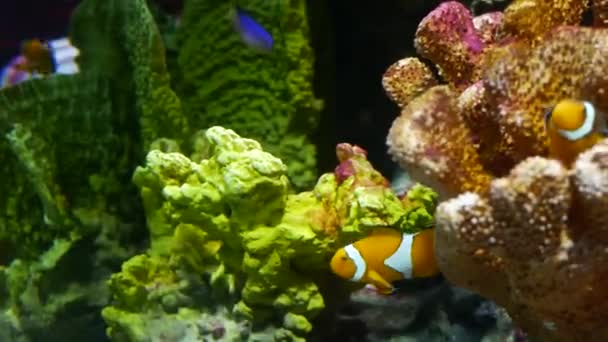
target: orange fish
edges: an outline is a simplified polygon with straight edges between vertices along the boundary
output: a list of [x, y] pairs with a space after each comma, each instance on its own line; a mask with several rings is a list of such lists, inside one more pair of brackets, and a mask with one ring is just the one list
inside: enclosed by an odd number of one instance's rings
[[31, 39], [33, 40], [28, 40], [23, 43], [21, 49], [21, 54], [25, 57], [26, 61], [18, 66], [18, 69], [32, 73], [38, 73], [44, 75], [50, 74], [53, 70], [53, 63], [51, 51], [47, 44], [37, 39]]
[[552, 108], [547, 111], [545, 115], [545, 126], [549, 139], [549, 153], [550, 157], [560, 160], [565, 166], [570, 166], [579, 154], [592, 146], [602, 139], [606, 137], [606, 119], [603, 113], [597, 111], [593, 104], [587, 101], [582, 101], [570, 99], [566, 99], [559, 102]]
[[433, 229], [426, 229], [414, 234], [402, 233], [394, 229], [382, 228], [374, 231], [371, 235], [342, 248], [337, 251], [330, 262], [330, 267], [335, 274], [345, 279], [357, 282], [361, 282], [373, 285], [380, 293], [389, 294], [395, 291], [392, 283], [399, 280], [416, 278], [431, 277], [439, 274], [434, 252], [434, 234]]

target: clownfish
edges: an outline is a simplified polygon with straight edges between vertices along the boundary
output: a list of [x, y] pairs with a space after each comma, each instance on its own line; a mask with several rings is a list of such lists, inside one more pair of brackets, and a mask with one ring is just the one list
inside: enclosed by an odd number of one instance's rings
[[20, 65], [19, 68], [30, 73], [38, 73], [42, 75], [49, 75], [53, 70], [53, 63], [50, 49], [48, 45], [37, 39], [31, 39], [33, 40], [28, 40], [22, 43], [21, 50], [21, 55], [25, 58], [26, 62]]
[[331, 270], [341, 278], [373, 285], [382, 294], [391, 294], [395, 289], [392, 283], [404, 279], [423, 278], [436, 276], [440, 272], [434, 255], [434, 234], [433, 229], [426, 229], [414, 234], [403, 233], [394, 229], [382, 228], [376, 230], [369, 236], [339, 249], [332, 258], [330, 264]]
[[592, 146], [602, 139], [607, 136], [606, 119], [602, 112], [597, 111], [594, 105], [587, 101], [582, 101], [570, 99], [566, 99], [559, 102], [547, 111], [544, 118], [545, 126], [549, 140], [549, 156], [559, 160], [569, 167], [579, 154]]
[[24, 61], [14, 67], [18, 70], [23, 71], [33, 75], [41, 75], [45, 76], [52, 73], [65, 74], [73, 74], [79, 71], [78, 65], [76, 64], [75, 59], [79, 54], [79, 50], [72, 45], [68, 38], [61, 38], [46, 42], [36, 39], [27, 40], [22, 43], [21, 50], [21, 55]]

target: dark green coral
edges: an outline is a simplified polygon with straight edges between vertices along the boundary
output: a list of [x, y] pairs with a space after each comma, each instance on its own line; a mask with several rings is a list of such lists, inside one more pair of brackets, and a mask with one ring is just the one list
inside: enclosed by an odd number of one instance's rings
[[84, 72], [97, 74], [112, 80], [112, 85], [119, 97], [118, 106], [133, 106], [133, 117], [137, 118], [139, 126], [132, 129], [139, 129], [144, 148], [148, 148], [151, 142], [160, 137], [172, 138], [181, 141], [188, 133], [188, 120], [182, 111], [180, 101], [170, 87], [170, 80], [165, 61], [165, 52], [161, 36], [145, 0], [113, 0], [103, 1], [89, 0], [81, 3], [75, 12], [72, 21], [72, 36], [76, 45], [82, 50], [78, 62]]
[[[20, 334], [44, 340], [81, 340], [87, 325], [99, 323], [98, 315], [79, 315], [78, 312], [94, 312], [107, 303], [108, 297], [104, 282], [122, 261], [134, 253], [134, 238], [136, 233], [143, 234], [143, 214], [134, 187], [130, 181], [133, 170], [143, 155], [142, 147], [161, 135], [180, 138], [187, 128], [179, 107], [179, 101], [168, 85], [168, 74], [164, 66], [164, 53], [158, 32], [144, 0], [84, 0], [72, 17], [72, 41], [82, 51], [78, 61], [81, 72], [75, 75], [53, 75], [0, 89], [0, 175], [5, 181], [0, 186], [0, 244], [2, 248], [0, 289], [5, 295], [0, 302], [3, 314], [0, 319]], [[37, 337], [40, 331], [57, 331], [53, 338]]]
[[[110, 94], [107, 82], [83, 74], [74, 76], [58, 76], [27, 82], [15, 87], [5, 89], [0, 92], [0, 114], [4, 138], [2, 155], [5, 160], [2, 164], [3, 177], [12, 181], [5, 182], [1, 198], [4, 224], [0, 227], [0, 240], [10, 241], [14, 257], [34, 258], [57, 238], [66, 238], [84, 228], [74, 226], [75, 209], [82, 207], [95, 207], [99, 205], [97, 195], [103, 198], [122, 197], [121, 190], [117, 185], [128, 178], [124, 157], [130, 154], [128, 136], [113, 135], [112, 121], [123, 112], [112, 112]], [[101, 174], [106, 183], [104, 187], [92, 186], [91, 181]]]
[[313, 52], [309, 44], [309, 36], [305, 1], [251, 0], [238, 4], [273, 34], [275, 43], [272, 53], [261, 54], [244, 44], [233, 27], [230, 15], [234, 10], [234, 3], [216, 0], [187, 0], [185, 4], [181, 25], [178, 31], [179, 52], [178, 59], [180, 78], [177, 89], [186, 112], [191, 116], [194, 127], [204, 128], [219, 125], [233, 129], [238, 133], [261, 142], [264, 148], [286, 162], [290, 179], [297, 188], [308, 188], [313, 185], [316, 178], [316, 150], [310, 139], [318, 124], [321, 102], [315, 98], [312, 89], [313, 67]]

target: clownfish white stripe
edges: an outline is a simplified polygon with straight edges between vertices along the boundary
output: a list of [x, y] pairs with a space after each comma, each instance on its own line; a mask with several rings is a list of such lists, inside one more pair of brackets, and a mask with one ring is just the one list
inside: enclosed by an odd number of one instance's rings
[[413, 239], [415, 235], [407, 234], [403, 234], [400, 244], [396, 251], [389, 257], [383, 263], [388, 267], [402, 274], [405, 279], [411, 279], [412, 277], [413, 265], [411, 255], [413, 243]]
[[55, 69], [54, 72], [58, 74], [75, 74], [79, 72], [79, 67], [75, 60], [79, 56], [80, 52], [77, 48], [73, 46], [68, 38], [59, 38], [61, 39], [52, 40], [47, 43], [52, 53], [52, 57], [55, 65]]
[[585, 119], [582, 125], [578, 128], [572, 131], [559, 129], [558, 132], [561, 136], [571, 141], [574, 141], [582, 138], [588, 134], [592, 132], [595, 120], [596, 113], [593, 105], [587, 101], [583, 101], [585, 109]]
[[355, 273], [351, 279], [351, 280], [356, 282], [360, 281], [365, 273], [366, 269], [366, 263], [359, 251], [352, 245], [354, 244], [350, 244], [343, 248], [349, 258], [354, 262], [355, 266]]

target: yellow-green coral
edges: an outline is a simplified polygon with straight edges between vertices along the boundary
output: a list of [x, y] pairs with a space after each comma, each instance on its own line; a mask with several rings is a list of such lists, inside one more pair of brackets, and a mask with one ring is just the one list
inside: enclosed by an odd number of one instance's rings
[[151, 296], [160, 289], [164, 289], [168, 285], [177, 286], [175, 274], [164, 260], [144, 255], [138, 255], [125, 262], [122, 266], [122, 272], [113, 275], [109, 282], [109, 286], [114, 295], [115, 305], [123, 309], [132, 311], [146, 309], [145, 305], [149, 302]]
[[[227, 294], [236, 301], [233, 310], [235, 316], [268, 324], [274, 320], [297, 335], [304, 336], [312, 329], [311, 321], [325, 306], [319, 280], [331, 277], [328, 263], [335, 250], [344, 244], [358, 239], [377, 226], [387, 226], [406, 231], [414, 231], [431, 223], [437, 195], [428, 188], [416, 185], [404, 200], [400, 200], [390, 189], [385, 178], [373, 169], [362, 149], [348, 144], [341, 144], [336, 148], [340, 163], [335, 172], [322, 175], [313, 191], [290, 194], [285, 165], [277, 158], [263, 151], [256, 141], [240, 137], [230, 130], [213, 126], [197, 139], [197, 163], [178, 153], [164, 153], [155, 149], [148, 154], [146, 166], [138, 168], [133, 177], [144, 199], [151, 235], [150, 260], [168, 260], [180, 284], [187, 279], [194, 282], [178, 292], [187, 294], [193, 283], [201, 281], [210, 285], [213, 292]], [[144, 285], [130, 285], [149, 281], [116, 282], [121, 279], [133, 279], [128, 265], [139, 262], [130, 261], [121, 272], [113, 277], [115, 297], [121, 298]], [[118, 302], [115, 308], [134, 312], [138, 310]], [[190, 307], [204, 309], [193, 302]], [[141, 308], [155, 305], [148, 303]]]

